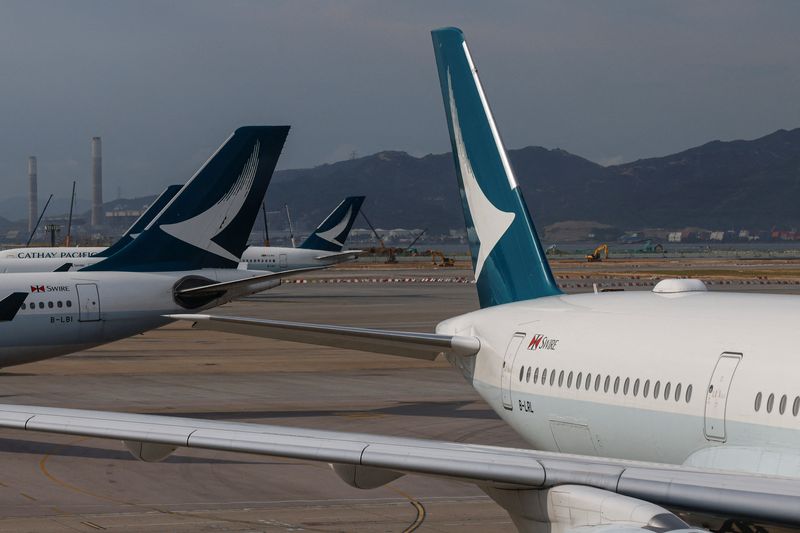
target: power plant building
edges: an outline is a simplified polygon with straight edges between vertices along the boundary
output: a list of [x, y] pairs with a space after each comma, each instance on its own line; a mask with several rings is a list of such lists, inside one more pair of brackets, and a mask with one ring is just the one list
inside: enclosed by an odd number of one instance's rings
[[101, 141], [101, 137], [93, 137], [91, 141], [91, 167], [92, 191], [91, 226], [96, 227], [104, 224], [105, 220], [103, 209], [102, 178], [102, 164]]
[[28, 221], [28, 233], [32, 232], [37, 221], [38, 215], [38, 196], [37, 173], [37, 158], [31, 155], [28, 159], [28, 170], [29, 192]]

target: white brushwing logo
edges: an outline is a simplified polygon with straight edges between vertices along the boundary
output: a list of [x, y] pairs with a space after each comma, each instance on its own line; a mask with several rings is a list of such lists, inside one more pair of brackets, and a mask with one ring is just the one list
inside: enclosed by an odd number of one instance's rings
[[260, 141], [257, 141], [250, 156], [238, 177], [233, 183], [230, 188], [215, 204], [205, 211], [187, 220], [172, 224], [160, 225], [161, 229], [172, 236], [189, 244], [233, 261], [239, 261], [239, 258], [212, 240], [226, 229], [240, 211], [246, 200], [253, 185], [259, 160]]
[[475, 267], [475, 280], [479, 277], [485, 262], [496, 245], [514, 221], [516, 215], [512, 212], [506, 212], [497, 208], [491, 203], [482, 190], [476, 178], [464, 144], [452, 86], [450, 71], [448, 69], [448, 85], [450, 109], [458, 161], [465, 194], [479, 244], [479, 251]]
[[350, 205], [346, 214], [338, 224], [328, 230], [317, 232], [316, 235], [321, 238], [335, 245], [342, 247], [343, 243], [336, 239], [344, 232], [351, 218], [353, 207]]

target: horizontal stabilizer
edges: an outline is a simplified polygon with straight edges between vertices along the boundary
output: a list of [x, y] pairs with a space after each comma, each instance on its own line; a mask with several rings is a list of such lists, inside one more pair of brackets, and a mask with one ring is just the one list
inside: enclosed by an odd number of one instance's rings
[[435, 334], [396, 331], [281, 321], [240, 317], [215, 316], [195, 314], [168, 315], [171, 318], [195, 322], [194, 327], [204, 329], [275, 339], [408, 357], [418, 359], [433, 360], [441, 353], [463, 356], [476, 355], [480, 348], [480, 340], [471, 336], [455, 336]]
[[0, 321], [11, 321], [16, 315], [29, 293], [21, 292], [15, 292], [0, 301]]
[[316, 260], [324, 260], [328, 261], [333, 260], [337, 262], [341, 262], [351, 260], [356, 258], [365, 252], [362, 250], [347, 250], [345, 251], [320, 255], [315, 257]]
[[183, 289], [176, 291], [179, 296], [202, 296], [216, 294], [221, 292], [236, 291], [246, 291], [251, 288], [270, 282], [301, 273], [319, 270], [325, 267], [309, 267], [268, 273], [231, 281], [215, 283]]

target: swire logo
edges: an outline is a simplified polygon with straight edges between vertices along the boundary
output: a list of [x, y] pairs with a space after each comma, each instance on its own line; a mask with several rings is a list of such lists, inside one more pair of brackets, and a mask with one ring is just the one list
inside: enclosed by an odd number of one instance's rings
[[533, 351], [538, 350], [555, 350], [559, 339], [549, 338], [541, 334], [536, 334], [532, 337], [527, 349]]
[[48, 285], [31, 285], [30, 288], [32, 293], [45, 292], [70, 292], [69, 286], [63, 285], [56, 286]]

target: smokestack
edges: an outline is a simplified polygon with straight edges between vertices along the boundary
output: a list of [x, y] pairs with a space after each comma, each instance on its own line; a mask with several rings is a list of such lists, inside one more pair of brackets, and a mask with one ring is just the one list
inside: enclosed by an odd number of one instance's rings
[[96, 227], [104, 223], [102, 184], [102, 166], [101, 141], [101, 137], [93, 137], [91, 141], [92, 184], [92, 202], [91, 225]]
[[37, 158], [31, 155], [28, 159], [29, 200], [28, 231], [29, 235], [33, 230], [38, 218], [38, 199], [37, 176]]

